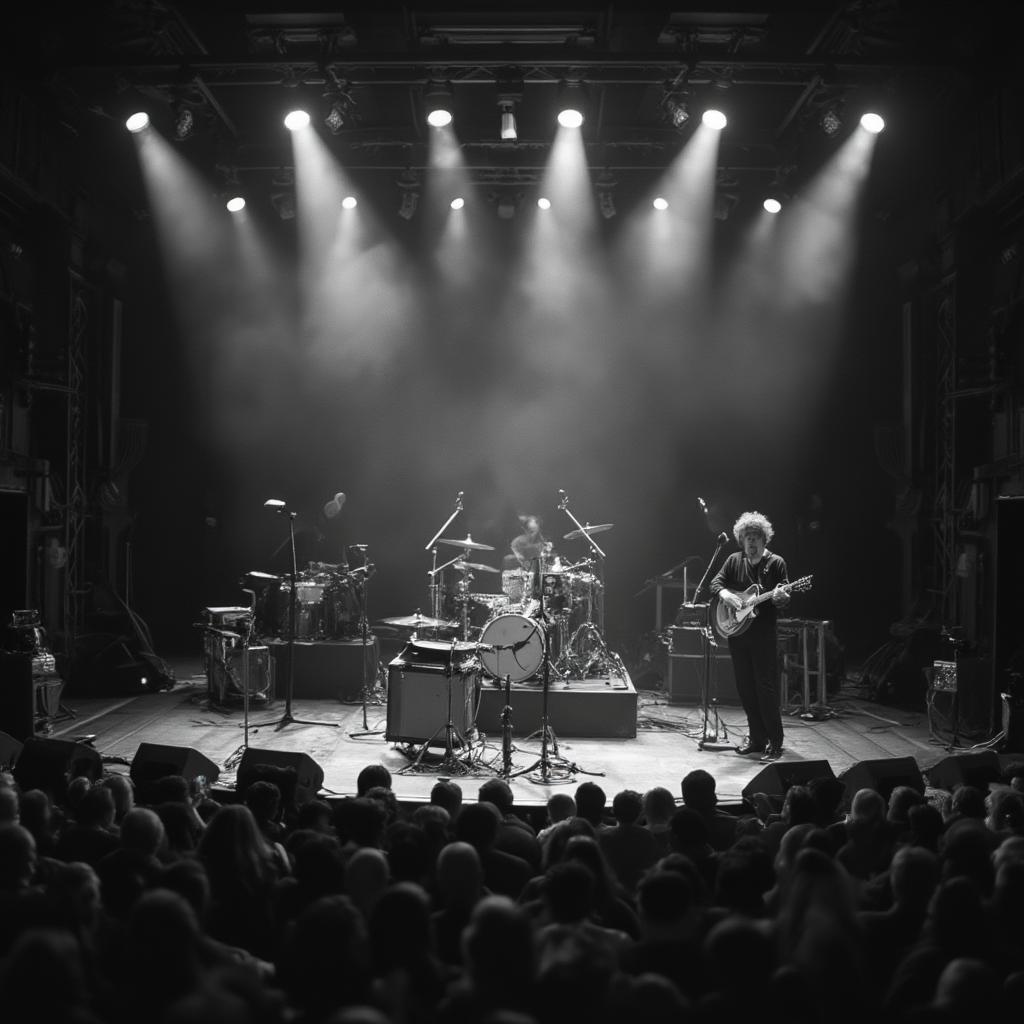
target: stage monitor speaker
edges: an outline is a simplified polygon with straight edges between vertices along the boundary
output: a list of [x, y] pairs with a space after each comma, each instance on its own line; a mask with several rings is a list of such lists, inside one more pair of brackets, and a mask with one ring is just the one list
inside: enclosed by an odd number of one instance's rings
[[893, 790], [899, 786], [908, 786], [923, 794], [925, 790], [924, 780], [919, 767], [913, 757], [901, 757], [860, 761], [839, 774], [839, 779], [844, 783], [846, 800], [848, 803], [859, 789], [868, 788], [876, 790], [888, 801]]
[[243, 799], [246, 789], [255, 781], [266, 781], [275, 783], [281, 792], [283, 806], [293, 809], [315, 798], [323, 785], [324, 773], [320, 765], [308, 755], [302, 752], [268, 750], [248, 747], [244, 752], [237, 771], [236, 790]]
[[[389, 666], [389, 674], [386, 740], [390, 742], [422, 743], [428, 740], [439, 745], [445, 745], [445, 728], [449, 719], [448, 696], [448, 675], [442, 667], [431, 668], [424, 665], [412, 666], [397, 657]], [[454, 726], [464, 737], [473, 728], [475, 717], [476, 696], [479, 686], [479, 674], [454, 672], [451, 676], [451, 718]]]
[[4, 732], [0, 732], [0, 770], [13, 767], [23, 747], [23, 743], [12, 736]]
[[962, 785], [968, 785], [987, 791], [990, 783], [1001, 779], [1002, 773], [999, 757], [994, 750], [971, 753], [956, 754], [942, 759], [925, 772], [928, 782], [933, 788], [951, 791]]
[[[704, 666], [704, 656], [670, 654], [668, 660], [668, 699], [670, 704], [694, 705], [702, 703], [703, 697], [702, 689]], [[725, 653], [710, 655], [708, 666], [711, 677], [711, 696], [721, 705], [739, 706], [740, 702], [736, 686], [731, 656]]]
[[14, 775], [15, 781], [22, 791], [30, 789], [39, 789], [49, 793], [52, 799], [59, 802], [65, 798], [69, 781], [77, 776], [84, 776], [94, 781], [102, 776], [102, 761], [99, 752], [85, 744], [70, 741], [32, 737], [26, 740], [15, 765]]
[[769, 796], [783, 796], [792, 785], [804, 785], [817, 778], [836, 778], [828, 760], [802, 760], [800, 761], [778, 761], [767, 764], [741, 791], [743, 798], [749, 801], [754, 794], [763, 793]]
[[219, 767], [211, 760], [194, 748], [148, 743], [141, 743], [130, 765], [130, 776], [135, 786], [139, 803], [146, 804], [153, 802], [154, 786], [159, 780], [169, 776], [183, 776], [191, 782], [200, 776], [204, 776], [209, 784], [213, 784], [219, 776]]

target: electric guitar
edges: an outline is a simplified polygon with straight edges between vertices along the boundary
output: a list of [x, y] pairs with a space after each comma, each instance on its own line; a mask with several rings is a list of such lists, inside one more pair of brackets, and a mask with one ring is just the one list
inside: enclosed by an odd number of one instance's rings
[[[720, 637], [727, 638], [740, 635], [747, 630], [757, 614], [759, 604], [772, 598], [775, 588], [762, 593], [758, 584], [754, 584], [738, 595], [743, 601], [743, 607], [737, 611], [720, 599], [716, 603], [714, 625]], [[813, 576], [809, 575], [777, 588], [787, 593], [805, 591], [811, 589]]]

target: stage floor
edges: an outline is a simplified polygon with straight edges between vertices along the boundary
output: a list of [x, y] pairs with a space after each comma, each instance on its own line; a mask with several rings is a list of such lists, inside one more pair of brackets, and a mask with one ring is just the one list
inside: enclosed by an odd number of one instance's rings
[[[740, 707], [721, 707], [718, 743], [701, 744], [706, 734], [700, 707], [669, 705], [664, 691], [636, 691], [636, 736], [623, 738], [554, 737], [557, 755], [549, 748], [547, 781], [530, 770], [540, 761], [539, 723], [514, 714], [512, 771], [527, 771], [510, 779], [518, 806], [542, 806], [556, 786], [574, 788], [580, 781], [596, 781], [610, 798], [625, 787], [642, 791], [662, 785], [679, 797], [681, 777], [697, 767], [715, 775], [721, 803], [739, 804], [742, 790], [764, 767], [756, 758], [740, 758], [730, 747], [741, 739], [744, 720]], [[456, 777], [467, 796], [473, 796], [483, 780], [497, 775], [502, 766], [501, 732], [488, 733], [459, 760], [454, 770], [435, 767], [445, 749], [431, 747], [418, 766], [413, 761], [421, 747], [408, 748], [385, 740], [386, 703], [367, 704], [366, 723], [372, 735], [364, 735], [363, 705], [332, 699], [294, 699], [291, 714], [298, 721], [276, 729], [285, 709], [283, 699], [249, 711], [248, 745], [252, 748], [308, 754], [322, 768], [325, 778], [322, 794], [327, 798], [354, 794], [357, 772], [368, 763], [382, 763], [392, 772], [394, 793], [403, 802], [425, 801], [438, 777]], [[194, 748], [221, 768], [218, 786], [231, 788], [246, 736], [243, 708], [225, 708], [209, 703], [207, 680], [199, 660], [172, 660], [176, 681], [171, 690], [124, 697], [66, 697], [65, 705], [75, 716], [56, 721], [50, 738], [71, 740], [89, 736], [111, 771], [126, 771], [141, 742]], [[785, 715], [785, 761], [827, 760], [836, 775], [858, 761], [911, 756], [923, 772], [949, 754], [943, 745], [930, 737], [926, 715], [839, 695], [821, 720]]]

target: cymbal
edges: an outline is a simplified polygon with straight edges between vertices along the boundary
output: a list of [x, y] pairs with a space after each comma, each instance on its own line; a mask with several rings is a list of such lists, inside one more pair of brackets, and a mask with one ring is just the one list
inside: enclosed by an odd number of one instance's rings
[[281, 577], [260, 571], [250, 571], [245, 574], [245, 578], [250, 578], [269, 581], [277, 580]]
[[424, 628], [437, 628], [457, 625], [458, 624], [421, 615], [417, 612], [413, 615], [400, 617], [386, 618], [379, 621], [385, 624], [415, 629]]
[[585, 535], [603, 532], [612, 529], [614, 524], [610, 523], [593, 525], [585, 524], [585, 528], [575, 530], [565, 534], [563, 539], [570, 540], [583, 538]]
[[472, 540], [471, 536], [467, 535], [466, 539], [450, 539], [442, 538], [437, 542], [440, 543], [475, 550], [496, 550], [493, 546], [477, 542]]
[[461, 572], [471, 570], [483, 571], [485, 572], [496, 573], [500, 570], [484, 564], [467, 562], [461, 560], [454, 563], [454, 568]]

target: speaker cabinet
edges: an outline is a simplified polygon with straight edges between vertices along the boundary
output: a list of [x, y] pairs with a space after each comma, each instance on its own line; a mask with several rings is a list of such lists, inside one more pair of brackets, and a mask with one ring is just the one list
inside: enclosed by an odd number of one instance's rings
[[23, 747], [23, 743], [7, 733], [0, 732], [0, 770], [12, 768], [21, 752]]
[[1002, 772], [999, 757], [993, 750], [948, 756], [942, 759], [926, 772], [928, 782], [933, 788], [946, 790], [951, 792], [960, 785], [968, 785], [987, 791], [990, 782], [998, 781], [1002, 776]]
[[749, 801], [754, 794], [763, 793], [769, 796], [783, 796], [792, 785], [805, 785], [814, 779], [823, 777], [835, 778], [833, 770], [827, 760], [808, 760], [806, 761], [780, 761], [767, 764], [741, 791], [743, 798]]
[[59, 802], [65, 798], [69, 781], [77, 776], [84, 776], [94, 781], [102, 776], [102, 761], [99, 752], [88, 745], [64, 740], [32, 737], [26, 740], [15, 765], [14, 775], [15, 781], [22, 791], [29, 789], [40, 789], [50, 794], [52, 799]]
[[868, 788], [876, 790], [888, 801], [893, 790], [899, 786], [909, 786], [922, 794], [926, 789], [921, 771], [913, 757], [907, 757], [859, 761], [838, 775], [845, 787], [845, 798], [848, 802], [860, 788]]
[[0, 656], [0, 729], [23, 741], [35, 734], [35, 688], [33, 678], [32, 654], [28, 653], [2, 652]]
[[[445, 728], [449, 719], [448, 700], [449, 676], [442, 666], [411, 665], [398, 657], [389, 664], [389, 675], [386, 741], [420, 743], [430, 740], [432, 744], [444, 746], [445, 742]], [[464, 736], [474, 726], [476, 697], [479, 686], [479, 674], [454, 672], [450, 675], [451, 691], [451, 718], [454, 726]]]
[[248, 746], [238, 766], [236, 788], [242, 799], [249, 786], [258, 781], [273, 782], [281, 790], [283, 806], [293, 809], [315, 798], [323, 785], [324, 773], [320, 765], [308, 755], [302, 752], [267, 750]]
[[994, 553], [995, 575], [993, 625], [993, 653], [992, 666], [994, 677], [991, 687], [987, 689], [985, 706], [990, 712], [990, 733], [995, 731], [994, 726], [1002, 718], [1001, 695], [1006, 693], [1013, 703], [1024, 703], [1024, 633], [1020, 625], [1024, 618], [1024, 589], [1020, 585], [1020, 538], [1024, 533], [1024, 497], [999, 497], [995, 502], [995, 548]]
[[[700, 704], [703, 700], [704, 656], [691, 654], [669, 654], [668, 659], [668, 704]], [[711, 696], [721, 704], [739, 705], [740, 701], [739, 695], [736, 691], [736, 678], [732, 670], [732, 660], [727, 653], [714, 653], [708, 660], [708, 668], [711, 684]]]
[[152, 797], [154, 786], [159, 780], [172, 775], [182, 776], [191, 781], [203, 775], [212, 786], [219, 776], [219, 768], [215, 763], [194, 748], [146, 743], [141, 743], [130, 765], [130, 777], [135, 785], [139, 802], [144, 804], [153, 802]]

